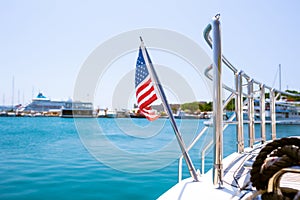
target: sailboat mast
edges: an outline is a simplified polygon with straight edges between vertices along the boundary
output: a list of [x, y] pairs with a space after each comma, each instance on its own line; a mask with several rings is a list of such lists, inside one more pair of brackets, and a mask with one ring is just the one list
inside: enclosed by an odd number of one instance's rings
[[14, 77], [13, 75], [12, 82], [12, 110], [14, 107]]
[[281, 64], [279, 64], [279, 89], [281, 92]]

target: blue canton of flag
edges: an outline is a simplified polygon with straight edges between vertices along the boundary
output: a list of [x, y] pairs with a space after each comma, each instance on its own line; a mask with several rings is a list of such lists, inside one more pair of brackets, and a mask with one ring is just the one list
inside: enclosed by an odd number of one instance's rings
[[[135, 79], [136, 95], [138, 106], [140, 111], [148, 120], [152, 121], [158, 118], [159, 116], [160, 115], [156, 115], [154, 111], [152, 110], [151, 105], [157, 98], [151, 77], [147, 68], [145, 60], [143, 56], [142, 50], [140, 47], [138, 57], [136, 65]], [[149, 58], [148, 53], [146, 52], [149, 62], [152, 62]]]
[[150, 79], [149, 73], [147, 68], [146, 65], [142, 52], [141, 47], [139, 50], [139, 53], [136, 65], [135, 83], [135, 85], [136, 89], [137, 87], [141, 82], [147, 78]]

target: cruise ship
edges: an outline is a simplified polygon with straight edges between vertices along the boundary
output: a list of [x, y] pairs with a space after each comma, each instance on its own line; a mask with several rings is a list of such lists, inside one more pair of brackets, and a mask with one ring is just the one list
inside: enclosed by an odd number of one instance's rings
[[[299, 107], [300, 102], [291, 101], [287, 101], [286, 99], [275, 100], [275, 116], [277, 121], [275, 122], [278, 124], [300, 124], [300, 105]], [[270, 99], [266, 99], [264, 105], [264, 107], [261, 106], [260, 101], [261, 100], [255, 99], [254, 102], [254, 116], [256, 120], [258, 120], [262, 118], [265, 118], [266, 122], [270, 122], [272, 116], [271, 107], [271, 103]], [[249, 109], [248, 101], [246, 101], [243, 107], [243, 115], [244, 119], [249, 120], [248, 113], [248, 107]], [[262, 109], [265, 110], [264, 115], [266, 116], [261, 116], [263, 112], [261, 112]]]
[[92, 117], [94, 116], [94, 112], [93, 105], [91, 102], [81, 102], [77, 101], [75, 102], [70, 100], [66, 101], [53, 101], [48, 98], [45, 96], [40, 92], [36, 97], [32, 99], [32, 102], [21, 109], [17, 110], [20, 112], [33, 114], [31, 113], [37, 113], [41, 114], [42, 113], [47, 116], [52, 113], [56, 113], [55, 116], [65, 117], [69, 118], [76, 117]]
[[22, 112], [48, 112], [52, 110], [59, 110], [65, 105], [66, 101], [53, 101], [48, 98], [45, 96], [40, 92], [35, 98], [33, 98], [31, 103], [27, 105], [23, 108]]

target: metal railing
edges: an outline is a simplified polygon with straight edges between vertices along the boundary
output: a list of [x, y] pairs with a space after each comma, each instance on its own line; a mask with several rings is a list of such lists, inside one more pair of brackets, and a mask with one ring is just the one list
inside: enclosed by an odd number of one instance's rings
[[[214, 83], [214, 96], [213, 100], [214, 110], [212, 126], [213, 126], [214, 140], [208, 143], [203, 149], [201, 153], [202, 167], [201, 173], [204, 173], [205, 165], [205, 155], [207, 150], [214, 144], [215, 150], [213, 176], [214, 184], [218, 184], [222, 187], [222, 161], [223, 157], [222, 146], [222, 138], [223, 132], [229, 124], [235, 124], [237, 128], [237, 147], [238, 153], [244, 152], [245, 145], [244, 142], [244, 124], [248, 124], [248, 137], [249, 139], [248, 146], [253, 147], [254, 143], [257, 141], [255, 137], [255, 124], [260, 124], [260, 137], [259, 142], [264, 143], [266, 140], [266, 123], [271, 123], [271, 135], [272, 139], [276, 139], [276, 116], [275, 103], [279, 95], [296, 96], [300, 96], [297, 94], [281, 91], [266, 85], [252, 78], [244, 72], [236, 69], [225, 57], [221, 52], [220, 21], [219, 22], [220, 16], [216, 15], [208, 26], [204, 29], [204, 38], [213, 51], [213, 64], [206, 69], [204, 75]], [[222, 63], [233, 73], [235, 88], [232, 88], [222, 82], [222, 76], [221, 71]], [[223, 110], [234, 97], [235, 99], [235, 112], [228, 120], [223, 122]], [[187, 151], [193, 148], [207, 130], [208, 126], [205, 126], [194, 139], [187, 149]], [[267, 122], [265, 109], [266, 101], [265, 97], [266, 91], [269, 93], [270, 101], [270, 112], [271, 120]], [[254, 101], [257, 97], [259, 101], [260, 109], [259, 120], [255, 119]], [[178, 181], [182, 181], [182, 155], [179, 159], [178, 172]], [[223, 88], [230, 93], [224, 103], [222, 100], [221, 89]], [[244, 120], [245, 110], [242, 109], [247, 106], [246, 112], [248, 120]], [[211, 31], [213, 35], [213, 40], [210, 36]], [[212, 69], [213, 71], [213, 75], [209, 74]]]

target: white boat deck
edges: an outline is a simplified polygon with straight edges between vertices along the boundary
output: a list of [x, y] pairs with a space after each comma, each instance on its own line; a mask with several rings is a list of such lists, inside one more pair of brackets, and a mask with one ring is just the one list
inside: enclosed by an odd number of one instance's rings
[[[194, 182], [192, 178], [185, 179], [180, 182], [174, 186], [161, 196], [158, 200], [173, 199], [189, 200], [198, 199], [201, 197], [208, 196], [209, 193], [209, 199], [234, 199], [233, 197], [238, 198], [244, 194], [239, 194], [239, 188], [233, 177], [237, 171], [237, 166], [242, 166], [246, 156], [241, 155], [237, 153], [233, 153], [224, 160], [224, 166], [228, 166], [226, 172], [226, 167], [224, 173], [224, 184], [222, 189], [218, 188], [218, 186], [214, 186], [212, 180], [212, 169], [205, 174], [200, 176], [199, 182]], [[248, 178], [247, 174], [248, 170], [244, 171], [240, 174], [242, 178], [240, 180], [243, 182]], [[234, 166], [230, 164], [235, 163]], [[244, 167], [241, 168], [244, 169]]]
[[[257, 155], [263, 146], [264, 145], [260, 145], [253, 148], [254, 149], [249, 148], [245, 149], [245, 153], [241, 154], [237, 153], [234, 153], [230, 155], [223, 160], [224, 171], [223, 182], [223, 188], [218, 188], [220, 187], [214, 185], [212, 179], [212, 169], [205, 174], [200, 176], [199, 182], [194, 182], [192, 178], [188, 178], [181, 181], [171, 188], [158, 198], [158, 200], [172, 200], [176, 199], [181, 200], [205, 199], [206, 197], [212, 200], [215, 199], [220, 199], [224, 200], [228, 199], [245, 199], [255, 192], [255, 190], [252, 186], [250, 182], [250, 175], [251, 165]], [[282, 187], [286, 187], [296, 189], [300, 191], [300, 174], [298, 175], [288, 173], [283, 175], [279, 185]]]

